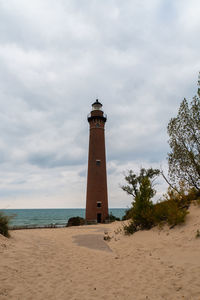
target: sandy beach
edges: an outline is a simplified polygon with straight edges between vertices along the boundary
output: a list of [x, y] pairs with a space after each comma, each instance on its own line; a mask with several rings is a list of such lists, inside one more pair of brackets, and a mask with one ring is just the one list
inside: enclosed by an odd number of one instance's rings
[[[0, 300], [32, 300], [56, 299], [61, 300], [70, 299], [77, 300], [108, 299], [141, 300], [146, 299], [157, 300], [161, 299], [170, 300], [186, 299], [191, 300], [200, 300], [200, 238], [196, 238], [196, 233], [200, 226], [200, 207], [192, 206], [185, 225], [179, 226], [172, 229], [165, 227], [163, 229], [155, 228], [149, 231], [138, 232], [131, 236], [124, 236], [121, 232], [122, 222], [96, 225], [54, 229], [40, 229], [12, 231], [10, 240], [0, 236]], [[112, 238], [108, 243], [102, 239], [107, 231]]]

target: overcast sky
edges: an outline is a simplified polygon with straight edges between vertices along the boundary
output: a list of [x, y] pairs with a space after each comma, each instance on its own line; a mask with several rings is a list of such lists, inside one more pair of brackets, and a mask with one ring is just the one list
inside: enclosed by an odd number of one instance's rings
[[[167, 170], [168, 139], [166, 127], [170, 118], [176, 115], [179, 105], [185, 96], [189, 101], [196, 94], [198, 74], [200, 67], [200, 0], [84, 0], [0, 0], [0, 208], [68, 208], [85, 207], [89, 127], [87, 121], [87, 116], [96, 97], [102, 102], [104, 111], [108, 116], [106, 127], [106, 140], [109, 204], [110, 207], [127, 207], [133, 200], [120, 189], [124, 177], [123, 173], [130, 168], [136, 171], [141, 167], [162, 167]], [[167, 190], [161, 179], [157, 184], [158, 198]]]

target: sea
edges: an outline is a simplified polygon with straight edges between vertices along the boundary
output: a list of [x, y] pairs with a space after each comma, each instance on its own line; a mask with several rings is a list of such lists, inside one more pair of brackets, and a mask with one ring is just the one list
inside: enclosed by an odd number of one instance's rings
[[[11, 217], [10, 224], [10, 228], [17, 227], [29, 228], [30, 227], [62, 227], [66, 226], [67, 222], [68, 222], [69, 218], [78, 216], [84, 218], [85, 218], [85, 209], [69, 209], [63, 208], [65, 209], [59, 208], [61, 209], [2, 209], [1, 211], [6, 215]], [[110, 208], [109, 213], [121, 219], [125, 214], [126, 208]]]

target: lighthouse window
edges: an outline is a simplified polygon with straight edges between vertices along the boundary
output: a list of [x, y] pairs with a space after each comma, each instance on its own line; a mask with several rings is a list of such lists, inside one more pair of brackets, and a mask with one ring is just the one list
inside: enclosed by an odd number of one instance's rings
[[101, 160], [96, 160], [96, 165], [99, 166], [100, 166], [101, 162]]
[[101, 202], [97, 202], [97, 207], [101, 207]]

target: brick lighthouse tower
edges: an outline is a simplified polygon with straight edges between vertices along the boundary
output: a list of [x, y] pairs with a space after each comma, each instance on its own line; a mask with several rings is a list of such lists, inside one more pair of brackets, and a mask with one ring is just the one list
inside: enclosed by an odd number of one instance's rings
[[103, 105], [97, 100], [92, 105], [92, 111], [88, 116], [88, 120], [90, 127], [89, 147], [88, 166], [87, 188], [86, 205], [86, 221], [89, 223], [100, 223], [105, 222], [105, 220], [108, 216], [108, 208], [107, 185], [106, 163], [105, 146], [104, 128], [107, 118], [101, 109]]

